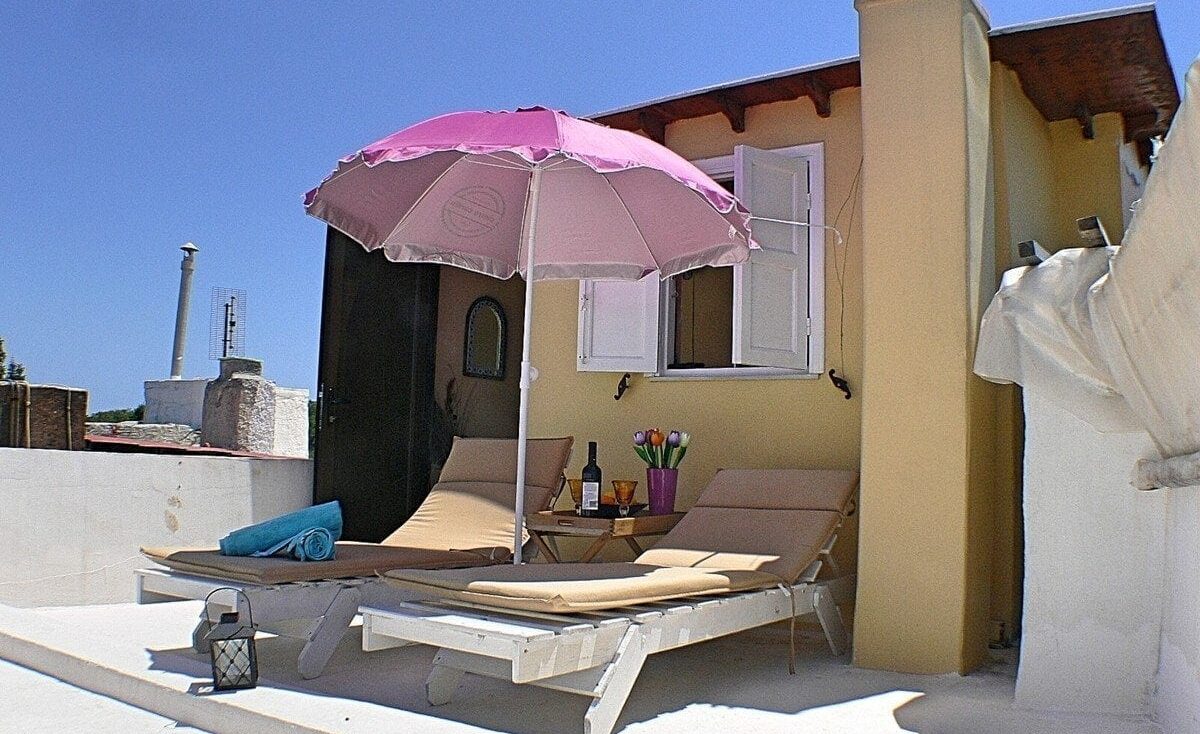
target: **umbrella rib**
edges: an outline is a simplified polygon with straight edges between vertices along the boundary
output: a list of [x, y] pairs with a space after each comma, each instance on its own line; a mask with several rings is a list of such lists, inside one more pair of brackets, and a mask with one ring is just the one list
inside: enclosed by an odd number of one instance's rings
[[[565, 167], [566, 170], [574, 170], [578, 168], [592, 168], [585, 163], [563, 155], [560, 159], [544, 166], [543, 170], [548, 171], [557, 170]], [[574, 166], [567, 166], [570, 164], [577, 164]]]
[[[527, 168], [517, 165], [503, 166], [470, 159], [470, 154], [465, 153], [448, 166], [438, 176], [422, 193], [405, 213], [391, 231], [381, 242], [381, 246], [397, 233], [401, 226], [405, 223], [412, 212], [416, 210], [421, 203], [432, 190], [455, 166], [465, 161], [469, 164], [498, 167], [516, 171], [527, 171]], [[489, 154], [490, 157], [496, 157]], [[495, 158], [502, 161], [503, 159]]]
[[657, 270], [659, 264], [656, 259], [643, 232], [622, 198], [613, 185], [606, 174], [599, 174], [607, 186], [608, 186], [626, 214], [642, 242], [643, 246]]
[[444, 169], [435, 179], [421, 194], [407, 210], [387, 236], [381, 240], [380, 246], [384, 246], [392, 236], [394, 236], [407, 220], [412, 213], [418, 208], [421, 203], [444, 177], [448, 175], [451, 170], [467, 157], [468, 154], [464, 154]]
[[[528, 171], [532, 167], [528, 165], [522, 165], [513, 163], [493, 153], [481, 154], [481, 156], [496, 160], [499, 163], [489, 163], [476, 159], [467, 160], [467, 162], [473, 165], [478, 165], [489, 166], [518, 171]], [[472, 154], [468, 154], [463, 156], [466, 158]]]
[[450, 169], [455, 167], [462, 159], [467, 157], [465, 153], [463, 156], [449, 166], [446, 166], [442, 173], [438, 173], [438, 178], [433, 180], [432, 184], [426, 186], [424, 191], [413, 201], [413, 205], [408, 207], [408, 211], [404, 212], [400, 219], [387, 235], [381, 240], [379, 240], [379, 246], [382, 247], [396, 234], [408, 219], [408, 215], [414, 212], [421, 203], [439, 183], [444, 178], [446, 174], [450, 173]]
[[317, 186], [317, 191], [341, 177], [366, 165], [365, 161], [361, 156], [361, 151], [358, 155], [357, 160], [352, 162], [345, 170], [339, 171], [335, 169], [330, 175]]

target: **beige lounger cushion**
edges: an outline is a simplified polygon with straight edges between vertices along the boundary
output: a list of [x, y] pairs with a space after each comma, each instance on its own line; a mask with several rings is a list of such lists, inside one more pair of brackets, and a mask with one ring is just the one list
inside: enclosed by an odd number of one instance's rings
[[[501, 553], [512, 547], [514, 522], [516, 459], [516, 441], [510, 439], [455, 438], [450, 454], [442, 470], [437, 484], [417, 510], [402, 526], [381, 542], [386, 545], [420, 548], [453, 549], [496, 547]], [[568, 460], [573, 438], [528, 440], [525, 508], [530, 512], [548, 509], [561, 481], [562, 472]]]
[[692, 567], [719, 570], [751, 570], [767, 572], [778, 578], [794, 582], [812, 562], [841, 519], [839, 514], [827, 511], [756, 510], [698, 507], [689, 511], [675, 528], [657, 544], [637, 558], [635, 562], [659, 566]]
[[[157, 563], [188, 573], [230, 580], [267, 584], [374, 575], [385, 570], [399, 568], [440, 569], [486, 565], [510, 559], [514, 523], [516, 439], [456, 438], [438, 482], [412, 517], [379, 544], [338, 542], [335, 560], [323, 562], [301, 562], [279, 557], [263, 558], [225, 556], [212, 549], [180, 548], [142, 548], [142, 553]], [[531, 511], [548, 509], [568, 460], [573, 441], [572, 437], [528, 440], [526, 506]]]
[[[513, 439], [469, 438], [455, 437], [451, 449], [439, 477], [439, 482], [494, 482], [515, 483], [517, 458], [516, 453], [517, 440]], [[573, 442], [573, 437], [558, 438], [534, 438], [527, 441], [526, 487], [558, 488], [564, 468], [568, 460]]]
[[817, 470], [721, 470], [682, 520], [656, 546], [631, 563], [502, 566], [454, 571], [418, 571], [399, 569], [384, 573], [387, 582], [428, 595], [514, 609], [558, 612], [603, 609], [686, 596], [761, 588], [798, 579], [834, 532], [858, 485], [857, 472]]
[[770, 509], [803, 509], [842, 512], [854, 497], [858, 484], [858, 472], [849, 470], [807, 469], [721, 469], [713, 478], [697, 500], [694, 506], [739, 507]]
[[558, 613], [605, 609], [687, 596], [751, 590], [780, 584], [780, 579], [765, 573], [750, 571], [717, 571], [695, 568], [674, 568], [621, 562], [617, 563], [505, 565], [436, 572], [401, 569], [387, 572], [384, 577], [389, 583], [427, 595], [513, 609]]
[[452, 569], [496, 563], [504, 560], [504, 555], [492, 559], [482, 553], [391, 547], [368, 543], [338, 542], [334, 560], [317, 562], [301, 562], [279, 557], [239, 557], [222, 555], [215, 549], [204, 550], [192, 548], [142, 548], [142, 553], [155, 562], [181, 572], [226, 580], [265, 584], [312, 581], [375, 575], [394, 568]]
[[758, 570], [794, 582], [817, 557], [822, 546], [833, 534], [857, 488], [858, 476], [853, 471], [788, 469], [778, 470], [727, 469], [719, 471], [678, 525], [651, 549], [639, 556], [636, 562], [664, 566], [687, 566], [723, 570]]

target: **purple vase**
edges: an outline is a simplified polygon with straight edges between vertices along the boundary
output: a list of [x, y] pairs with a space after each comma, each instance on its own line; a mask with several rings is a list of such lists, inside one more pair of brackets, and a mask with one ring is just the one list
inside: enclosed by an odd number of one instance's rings
[[662, 515], [674, 513], [675, 496], [677, 484], [678, 470], [671, 468], [657, 468], [647, 467], [647, 480], [650, 515]]

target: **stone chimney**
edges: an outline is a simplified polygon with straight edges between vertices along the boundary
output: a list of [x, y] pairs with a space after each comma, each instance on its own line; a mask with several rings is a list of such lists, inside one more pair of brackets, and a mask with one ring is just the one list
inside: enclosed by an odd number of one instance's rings
[[261, 360], [239, 357], [228, 357], [220, 359], [220, 376], [208, 384], [205, 390], [201, 442], [216, 447], [268, 454], [273, 452], [275, 427], [275, 385], [262, 377], [262, 364]]

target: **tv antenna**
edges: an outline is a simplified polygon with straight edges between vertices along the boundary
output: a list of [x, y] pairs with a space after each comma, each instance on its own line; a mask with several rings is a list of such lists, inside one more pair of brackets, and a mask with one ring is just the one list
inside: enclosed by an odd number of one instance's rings
[[213, 287], [211, 296], [209, 358], [214, 360], [232, 356], [245, 356], [246, 290], [217, 287]]

